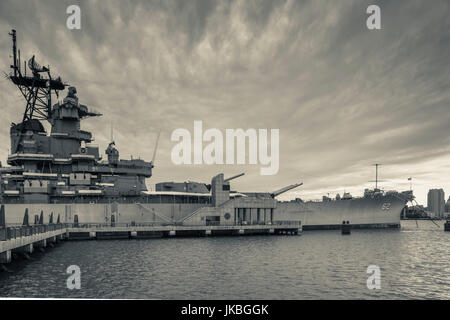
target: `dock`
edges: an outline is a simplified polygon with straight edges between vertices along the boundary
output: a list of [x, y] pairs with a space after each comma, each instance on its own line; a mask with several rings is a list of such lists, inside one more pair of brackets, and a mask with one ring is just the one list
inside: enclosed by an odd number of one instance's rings
[[66, 237], [69, 240], [91, 240], [114, 239], [137, 239], [156, 238], [179, 237], [195, 237], [218, 236], [234, 236], [257, 235], [298, 235], [301, 231], [301, 225], [297, 221], [287, 222], [282, 221], [270, 224], [234, 225], [177, 225], [173, 224], [165, 225], [155, 225], [151, 224], [145, 225], [119, 224], [112, 226], [109, 224], [85, 224], [76, 226], [68, 223]]

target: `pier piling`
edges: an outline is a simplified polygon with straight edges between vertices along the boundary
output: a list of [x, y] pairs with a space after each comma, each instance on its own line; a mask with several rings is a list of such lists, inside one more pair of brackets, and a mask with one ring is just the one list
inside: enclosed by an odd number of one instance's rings
[[14, 248], [12, 251], [14, 253], [25, 254], [23, 253], [31, 254], [33, 251], [34, 250], [33, 243], [31, 243], [23, 246]]
[[43, 239], [43, 240], [35, 242], [33, 245], [37, 248], [45, 248], [47, 245], [47, 239]]
[[12, 254], [11, 250], [6, 250], [8, 251], [2, 252], [0, 254], [0, 264], [6, 264], [11, 262], [12, 260]]

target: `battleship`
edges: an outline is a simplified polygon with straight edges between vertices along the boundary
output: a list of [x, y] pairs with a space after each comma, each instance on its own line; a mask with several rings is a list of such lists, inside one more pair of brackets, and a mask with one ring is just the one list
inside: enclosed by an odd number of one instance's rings
[[[37, 220], [40, 212], [44, 212], [44, 223], [48, 222], [54, 213], [61, 217], [61, 222], [76, 225], [97, 223], [116, 224], [209, 225], [264, 224], [300, 222], [304, 230], [323, 229], [337, 229], [345, 221], [355, 228], [399, 228], [400, 216], [413, 193], [385, 192], [379, 189], [366, 190], [363, 197], [355, 198], [346, 193], [333, 199], [325, 197], [320, 201], [304, 201], [300, 199], [289, 201], [278, 201], [276, 197], [303, 184], [296, 183], [272, 192], [238, 192], [231, 189], [230, 182], [244, 174], [226, 178], [222, 173], [213, 177], [210, 184], [198, 182], [166, 182], [156, 183], [154, 192], [146, 188], [146, 180], [152, 177], [155, 154], [150, 162], [139, 159], [120, 159], [119, 151], [114, 142], [110, 142], [105, 151], [105, 158], [99, 153], [99, 147], [92, 144], [94, 140], [92, 133], [81, 129], [82, 120], [102, 115], [80, 103], [76, 87], [67, 84], [59, 77], [52, 76], [50, 66], [40, 66], [34, 55], [22, 65], [17, 43], [16, 30], [11, 30], [13, 63], [7, 78], [18, 88], [26, 103], [21, 123], [11, 123], [10, 133], [11, 147], [6, 166], [0, 166], [0, 201], [5, 207], [7, 224], [20, 224], [26, 209]], [[43, 121], [50, 125], [50, 132], [46, 132]], [[60, 94], [67, 89], [66, 96], [60, 101]], [[57, 101], [52, 104], [53, 96]]]

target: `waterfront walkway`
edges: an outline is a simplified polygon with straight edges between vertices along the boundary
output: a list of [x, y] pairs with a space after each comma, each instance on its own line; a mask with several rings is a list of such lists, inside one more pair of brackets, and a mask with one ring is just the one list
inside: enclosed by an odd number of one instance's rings
[[27, 254], [31, 254], [35, 248], [41, 248], [45, 247], [50, 243], [55, 243], [59, 240], [63, 239], [66, 233], [66, 228], [62, 224], [58, 225], [40, 225], [32, 226], [12, 227], [0, 228], [0, 264], [8, 263], [11, 262], [13, 252]]

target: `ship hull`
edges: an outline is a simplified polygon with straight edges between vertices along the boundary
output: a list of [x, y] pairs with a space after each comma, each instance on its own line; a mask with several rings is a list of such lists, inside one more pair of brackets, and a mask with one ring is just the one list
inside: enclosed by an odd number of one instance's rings
[[[6, 220], [7, 224], [22, 224], [25, 209], [29, 210], [30, 223], [33, 223], [34, 216], [39, 215], [43, 212], [44, 223], [48, 223], [51, 212], [55, 219], [59, 215], [60, 221], [65, 223], [98, 224], [109, 223], [113, 221], [117, 223], [174, 223], [182, 220], [197, 210], [208, 205], [200, 203], [178, 203], [85, 203], [51, 204], [34, 203], [22, 204], [5, 204]], [[399, 228], [401, 212], [405, 206], [405, 202], [393, 196], [382, 196], [375, 198], [361, 198], [320, 202], [278, 202], [274, 211], [273, 221], [300, 221], [304, 230], [326, 230], [339, 229], [344, 221], [348, 221], [352, 228]]]
[[405, 206], [405, 201], [393, 196], [380, 196], [373, 198], [360, 198], [319, 202], [282, 202], [277, 204], [277, 218], [281, 220], [287, 220], [300, 219], [303, 226], [303, 230], [323, 230], [340, 229], [343, 221], [348, 221], [352, 228], [399, 228], [401, 213]]

